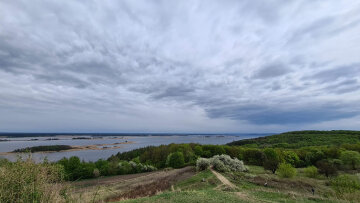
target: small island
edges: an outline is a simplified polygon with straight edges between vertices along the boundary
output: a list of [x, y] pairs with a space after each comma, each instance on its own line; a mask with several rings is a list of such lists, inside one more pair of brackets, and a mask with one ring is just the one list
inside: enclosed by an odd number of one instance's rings
[[32, 152], [30, 153], [39, 152], [57, 152], [66, 150], [70, 150], [74, 148], [73, 147], [68, 145], [47, 145], [45, 146], [40, 146], [28, 147], [14, 150], [13, 152], [17, 153]]

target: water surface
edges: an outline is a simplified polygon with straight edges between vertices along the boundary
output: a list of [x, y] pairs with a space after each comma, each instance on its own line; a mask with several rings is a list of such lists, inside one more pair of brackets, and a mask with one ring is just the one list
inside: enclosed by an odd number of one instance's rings
[[[79, 136], [65, 136], [33, 137], [3, 138], [10, 141], [0, 142], [0, 152], [9, 152], [21, 148], [44, 145], [80, 145], [82, 146], [100, 144], [110, 144], [128, 141], [135, 142], [131, 144], [121, 144], [122, 147], [117, 149], [91, 150], [64, 152], [40, 153], [33, 153], [32, 155], [35, 160], [40, 161], [46, 157], [51, 161], [55, 161], [65, 157], [77, 156], [82, 160], [91, 161], [95, 161], [99, 159], [106, 159], [112, 155], [121, 152], [129, 151], [135, 149], [148, 146], [156, 146], [164, 144], [177, 143], [188, 143], [211, 144], [217, 145], [224, 144], [241, 139], [245, 139], [269, 135], [270, 134], [242, 134], [238, 135], [192, 135], [156, 136], [107, 136], [95, 138], [90, 136], [81, 136], [93, 139], [72, 139]], [[15, 160], [17, 155], [15, 154], [8, 155], [0, 155], [0, 157], [9, 159], [10, 160]], [[59, 139], [57, 140], [48, 140], [50, 139]]]

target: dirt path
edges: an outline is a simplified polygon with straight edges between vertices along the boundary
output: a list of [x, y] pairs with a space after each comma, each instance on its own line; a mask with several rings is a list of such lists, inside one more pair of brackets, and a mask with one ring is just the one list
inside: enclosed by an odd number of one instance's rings
[[91, 202], [94, 198], [95, 202], [112, 202], [146, 196], [154, 195], [161, 191], [171, 188], [172, 185], [179, 181], [189, 178], [195, 174], [195, 170], [192, 166], [179, 169], [167, 170], [137, 174], [116, 176], [97, 179], [81, 181], [72, 183], [74, 187], [74, 196], [80, 198], [85, 202]]
[[[224, 185], [231, 188], [232, 189], [238, 189], [238, 187], [232, 183], [225, 177], [221, 174], [217, 172], [211, 168], [211, 171], [223, 184]], [[237, 191], [239, 192], [234, 192], [235, 195], [241, 199], [251, 203], [256, 202], [261, 202], [263, 201], [258, 201], [255, 199], [249, 197], [248, 194], [241, 192]]]
[[226, 178], [221, 174], [212, 169], [210, 169], [215, 176], [225, 185], [233, 189], [235, 189], [238, 187], [232, 183]]

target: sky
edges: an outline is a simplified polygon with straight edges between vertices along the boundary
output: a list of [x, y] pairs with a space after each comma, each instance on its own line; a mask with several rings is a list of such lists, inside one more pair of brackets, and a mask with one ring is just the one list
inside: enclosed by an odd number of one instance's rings
[[248, 132], [259, 133], [311, 129], [325, 130], [338, 129], [360, 130], [360, 1], [318, 0], [204, 0], [164, 1], [138, 0], [91, 0], [87, 1], [77, 0], [66, 1], [52, 0], [0, 0], [0, 132], [202, 132], [217, 133]]

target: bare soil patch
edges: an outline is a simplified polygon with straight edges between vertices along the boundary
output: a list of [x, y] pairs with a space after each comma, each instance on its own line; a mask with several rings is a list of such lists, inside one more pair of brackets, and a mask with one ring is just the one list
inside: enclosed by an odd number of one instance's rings
[[74, 194], [82, 198], [84, 202], [91, 201], [95, 198], [96, 202], [111, 202], [141, 197], [150, 196], [154, 195], [160, 192], [168, 189], [177, 182], [188, 178], [194, 175], [195, 171], [194, 167], [186, 167], [181, 169], [165, 170], [160, 171], [137, 174], [118, 176], [82, 181], [72, 183], [75, 187]]

